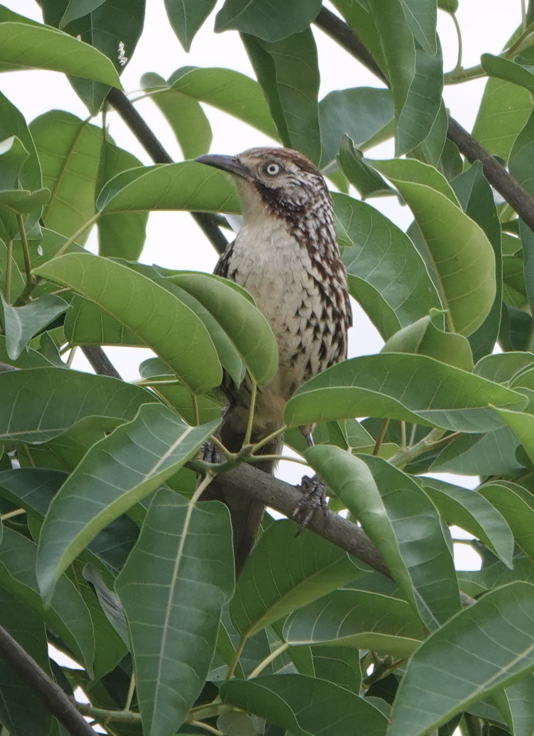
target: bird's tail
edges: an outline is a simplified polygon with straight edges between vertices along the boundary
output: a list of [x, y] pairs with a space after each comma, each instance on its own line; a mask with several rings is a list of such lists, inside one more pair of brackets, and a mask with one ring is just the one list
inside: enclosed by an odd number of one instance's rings
[[[203, 500], [219, 500], [226, 504], [230, 512], [233, 531], [233, 540], [236, 576], [239, 575], [254, 545], [264, 511], [264, 505], [259, 501], [246, 494], [224, 486], [224, 474], [220, 483], [209, 485], [202, 497]], [[223, 423], [220, 433], [220, 440], [229, 451], [237, 452], [241, 449], [245, 436], [244, 432], [238, 431], [228, 423]], [[260, 449], [259, 454], [266, 455], [280, 454], [283, 443], [281, 437], [277, 437]], [[273, 474], [276, 462], [270, 459], [255, 464], [255, 466], [267, 473]], [[252, 437], [253, 444], [260, 440]]]

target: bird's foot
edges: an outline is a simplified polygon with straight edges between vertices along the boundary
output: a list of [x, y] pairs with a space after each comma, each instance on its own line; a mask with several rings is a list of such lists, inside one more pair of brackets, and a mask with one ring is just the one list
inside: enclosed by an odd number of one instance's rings
[[328, 510], [326, 487], [324, 482], [317, 474], [311, 478], [307, 476], [303, 476], [300, 487], [302, 494], [293, 512], [292, 517], [296, 520], [300, 522], [302, 528], [306, 528], [314, 515], [320, 508], [324, 515]]
[[224, 458], [215, 444], [215, 443], [208, 439], [201, 447], [199, 453], [200, 459], [207, 463], [218, 465], [224, 462]]

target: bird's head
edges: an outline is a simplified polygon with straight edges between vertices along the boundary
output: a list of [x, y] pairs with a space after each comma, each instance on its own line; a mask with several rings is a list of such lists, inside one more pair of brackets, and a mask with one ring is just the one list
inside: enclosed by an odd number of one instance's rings
[[330, 196], [323, 176], [314, 164], [301, 153], [290, 149], [261, 147], [250, 149], [236, 156], [207, 154], [199, 157], [197, 161], [229, 172], [234, 175], [243, 203], [244, 216], [257, 214], [260, 207], [267, 214], [289, 219], [302, 216], [309, 212], [331, 206]]

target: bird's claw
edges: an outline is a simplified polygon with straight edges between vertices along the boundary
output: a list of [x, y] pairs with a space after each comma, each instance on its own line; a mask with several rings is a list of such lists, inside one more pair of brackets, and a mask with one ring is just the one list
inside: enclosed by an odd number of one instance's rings
[[324, 482], [317, 474], [311, 478], [307, 476], [303, 476], [300, 487], [302, 494], [292, 514], [292, 518], [300, 522], [302, 528], [306, 528], [317, 510], [321, 509], [324, 515], [328, 510], [326, 487]]

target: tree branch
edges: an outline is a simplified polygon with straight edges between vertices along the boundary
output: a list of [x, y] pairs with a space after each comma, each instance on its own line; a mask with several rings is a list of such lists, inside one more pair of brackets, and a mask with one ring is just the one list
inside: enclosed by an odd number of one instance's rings
[[121, 379], [120, 375], [111, 362], [103, 350], [100, 346], [82, 346], [82, 351], [93, 369], [97, 375], [103, 375]]
[[[295, 487], [247, 464], [243, 464], [216, 477], [212, 482], [213, 487], [230, 488], [244, 494], [251, 496], [278, 511], [291, 519], [298, 502], [303, 496]], [[308, 528], [314, 532], [327, 539], [369, 565], [373, 569], [391, 578], [391, 574], [379, 551], [362, 530], [353, 523], [334, 513], [317, 511], [309, 522]], [[295, 521], [295, 530], [298, 531], [298, 525]]]
[[[216, 477], [212, 482], [212, 487], [229, 488], [238, 492], [249, 495], [283, 514], [290, 519], [302, 495], [295, 487], [245, 463]], [[309, 521], [308, 528], [356, 557], [374, 570], [392, 579], [393, 577], [379, 550], [359, 526], [330, 511], [322, 512], [318, 510]], [[474, 599], [460, 591], [460, 598], [463, 606], [468, 606], [474, 603]], [[193, 469], [197, 469], [193, 460], [188, 465]], [[298, 530], [298, 525], [295, 521], [295, 529]]]
[[44, 704], [47, 708], [65, 727], [72, 736], [95, 736], [95, 732], [83, 718], [65, 693], [3, 627], [0, 626], [0, 655]]
[[[145, 150], [155, 163], [164, 164], [171, 164], [173, 160], [136, 109], [124, 93], [112, 87], [106, 99], [118, 113], [136, 137]], [[197, 212], [191, 212], [192, 217], [220, 255], [224, 251], [228, 243], [218, 226], [215, 217], [209, 213]]]
[[[511, 206], [530, 228], [534, 231], [534, 200], [529, 194], [484, 147], [455, 120], [449, 116], [448, 137], [459, 149], [466, 159], [472, 163], [477, 160], [482, 162], [484, 173], [489, 182]], [[347, 23], [330, 11], [323, 7], [315, 20], [315, 24], [331, 37], [343, 48], [387, 84], [383, 73], [364, 45]]]

